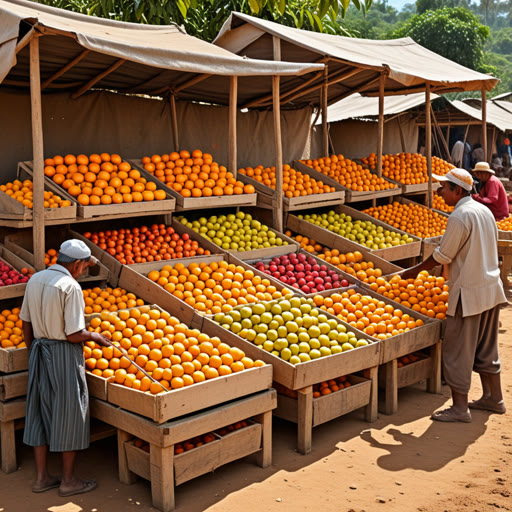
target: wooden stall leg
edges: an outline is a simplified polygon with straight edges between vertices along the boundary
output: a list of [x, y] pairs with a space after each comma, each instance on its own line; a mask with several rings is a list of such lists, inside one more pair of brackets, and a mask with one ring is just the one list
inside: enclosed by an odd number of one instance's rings
[[432, 358], [432, 372], [431, 377], [427, 379], [427, 392], [437, 394], [441, 394], [441, 356], [442, 342], [441, 340], [434, 345], [430, 347], [430, 355]]
[[367, 422], [375, 422], [378, 418], [378, 366], [377, 366], [364, 370], [364, 377], [371, 380], [371, 388], [370, 401], [365, 408], [365, 418]]
[[137, 475], [129, 470], [128, 463], [125, 446], [125, 442], [129, 441], [132, 437], [132, 435], [125, 431], [119, 429], [117, 430], [118, 450], [118, 455], [119, 477], [120, 482], [124, 484], [129, 485], [133, 484], [137, 479]]
[[0, 422], [1, 459], [1, 464], [3, 472], [7, 473], [11, 473], [17, 470], [16, 459], [15, 432], [14, 420]]
[[313, 390], [312, 386], [308, 386], [298, 391], [298, 430], [297, 449], [300, 453], [307, 454], [311, 452], [312, 444], [313, 405]]
[[174, 477], [174, 445], [163, 448], [150, 443], [150, 460], [151, 478], [152, 500], [153, 506], [163, 512], [168, 512], [175, 509]]
[[272, 411], [268, 411], [258, 415], [253, 418], [256, 422], [261, 424], [262, 428], [262, 441], [261, 450], [257, 454], [257, 463], [260, 467], [265, 468], [271, 465], [272, 461]]
[[382, 365], [384, 367], [385, 381], [385, 403], [383, 413], [389, 415], [394, 413], [397, 411], [398, 391], [397, 358]]

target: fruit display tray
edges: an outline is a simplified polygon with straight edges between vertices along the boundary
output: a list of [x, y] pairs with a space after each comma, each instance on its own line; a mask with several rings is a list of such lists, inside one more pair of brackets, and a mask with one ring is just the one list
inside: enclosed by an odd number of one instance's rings
[[[345, 193], [344, 189], [338, 182], [327, 176], [307, 166], [307, 170], [300, 170], [303, 174], [307, 174], [316, 180], [335, 188], [335, 191], [321, 194], [313, 194], [290, 198], [283, 196], [283, 203], [284, 211], [292, 211], [307, 208], [312, 208], [342, 204], [345, 202]], [[246, 175], [240, 174], [237, 176], [242, 182], [253, 185], [258, 193], [258, 206], [265, 208], [272, 209], [274, 197], [276, 194], [275, 190]]]
[[234, 207], [251, 206], [256, 206], [258, 193], [247, 194], [215, 196], [207, 197], [187, 198], [167, 185], [162, 181], [152, 175], [144, 169], [141, 159], [129, 160], [129, 162], [132, 166], [140, 171], [142, 175], [148, 179], [151, 177], [154, 182], [170, 196], [174, 198], [176, 202], [176, 211], [185, 211], [197, 209]]
[[[322, 173], [317, 173], [325, 178], [332, 181], [327, 182], [329, 185], [333, 180], [345, 193], [345, 203], [349, 203], [354, 202], [370, 200], [376, 198], [393, 196], [402, 193], [401, 187], [397, 186], [391, 189], [376, 191], [356, 191], [341, 185], [335, 180]], [[307, 173], [311, 170], [316, 171], [310, 167], [298, 161], [294, 161], [293, 165], [296, 170]], [[397, 185], [387, 178], [383, 177], [387, 181]], [[372, 171], [371, 170], [372, 174], [377, 174]]]
[[[377, 226], [381, 226], [385, 229], [395, 231], [401, 234], [406, 234], [415, 241], [404, 245], [400, 245], [387, 248], [374, 250], [343, 237], [340, 236], [333, 232], [299, 218], [294, 215], [289, 214], [287, 221], [287, 228], [294, 232], [313, 239], [317, 242], [327, 247], [339, 249], [342, 247], [344, 252], [349, 252], [359, 251], [363, 254], [372, 254], [388, 261], [395, 261], [418, 256], [421, 254], [421, 239], [394, 228], [366, 214], [342, 204], [338, 209], [340, 213], [344, 213], [356, 220], [370, 221]], [[343, 240], [343, 244], [339, 243]]]
[[[386, 180], [396, 184], [401, 188], [401, 193], [406, 194], [417, 194], [424, 193], [428, 192], [428, 182], [424, 183], [416, 184], [405, 184], [390, 178], [385, 177]], [[432, 182], [432, 190], [435, 191], [440, 187], [440, 183], [436, 182]]]
[[[84, 218], [88, 218], [105, 215], [136, 216], [139, 214], [145, 214], [149, 212], [158, 213], [170, 213], [174, 211], [176, 206], [176, 200], [166, 192], [166, 199], [160, 200], [146, 201], [127, 203], [104, 205], [90, 205], [84, 206], [77, 203], [76, 198], [72, 197], [63, 187], [58, 186], [58, 195], [73, 202], [76, 206], [77, 216]], [[162, 182], [147, 173], [144, 176], [147, 180], [155, 183], [160, 186]], [[33, 162], [29, 161], [24, 162], [28, 173], [33, 173]], [[45, 182], [48, 186], [55, 183], [49, 178], [45, 176]]]
[[[0, 192], [0, 218], [8, 220], [12, 220], [33, 221], [33, 209], [25, 206], [21, 203], [3, 192]], [[77, 215], [77, 209], [76, 202], [72, 201], [70, 206], [55, 208], [44, 208], [44, 216], [45, 220], [67, 219], [75, 219]], [[32, 172], [28, 167], [25, 162], [18, 162], [17, 177], [21, 182], [27, 179], [32, 179]], [[64, 199], [63, 193], [63, 189], [54, 183], [49, 183], [45, 180], [44, 187], [44, 191], [50, 191]]]
[[0, 439], [1, 467], [3, 472], [8, 473], [14, 472], [17, 468], [16, 457], [15, 429], [20, 428], [22, 424], [20, 422], [25, 416], [26, 403], [25, 398], [20, 398], [4, 402], [0, 400]]
[[27, 392], [28, 382], [28, 371], [20, 371], [22, 372], [10, 373], [0, 373], [0, 401], [4, 401], [23, 396], [25, 396]]
[[[275, 390], [267, 389], [228, 402], [229, 397], [225, 397], [224, 402], [217, 405], [159, 425], [143, 417], [94, 398], [90, 401], [90, 415], [118, 429], [119, 480], [125, 484], [131, 484], [135, 482], [137, 474], [151, 481], [152, 501], [154, 507], [164, 512], [169, 512], [175, 508], [175, 486], [231, 461], [239, 459], [251, 453], [256, 453], [256, 463], [262, 467], [268, 467], [272, 461], [272, 411], [278, 403]], [[222, 437], [218, 440], [179, 455], [174, 456], [174, 445], [196, 436], [207, 433], [248, 418], [254, 422], [249, 426]], [[149, 453], [134, 447], [131, 442], [133, 435], [149, 443]], [[202, 404], [200, 392], [193, 398]]]
[[0, 347], [0, 372], [5, 373], [19, 372], [28, 369], [28, 348], [20, 348], [12, 349], [8, 350]]
[[[12, 252], [3, 245], [0, 244], [0, 262], [4, 262], [12, 266], [15, 270], [20, 271], [25, 268], [35, 271], [33, 267], [16, 254]], [[26, 282], [24, 283], [17, 283], [0, 287], [0, 300], [24, 296], [26, 287]]]
[[[4, 242], [7, 249], [31, 265], [34, 265], [33, 242], [32, 233], [28, 231], [21, 231], [15, 234], [6, 236]], [[47, 230], [45, 238], [45, 250], [52, 248], [58, 250], [62, 242], [73, 237], [72, 232], [65, 228], [54, 228]], [[78, 278], [78, 282], [99, 281], [106, 281], [109, 276], [109, 270], [100, 262], [93, 267], [88, 267], [84, 273]]]

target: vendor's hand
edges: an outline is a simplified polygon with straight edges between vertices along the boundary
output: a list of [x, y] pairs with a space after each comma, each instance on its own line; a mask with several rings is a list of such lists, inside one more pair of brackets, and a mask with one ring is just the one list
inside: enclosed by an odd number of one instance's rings
[[91, 335], [91, 340], [95, 342], [99, 345], [102, 346], [107, 347], [111, 346], [111, 342], [110, 342], [109, 338], [108, 338], [102, 334], [94, 332], [92, 332]]
[[413, 268], [406, 269], [401, 272], [400, 272], [396, 275], [398, 275], [403, 279], [405, 280], [410, 279], [414, 279], [417, 277], [418, 273], [417, 268], [416, 270], [414, 266]]

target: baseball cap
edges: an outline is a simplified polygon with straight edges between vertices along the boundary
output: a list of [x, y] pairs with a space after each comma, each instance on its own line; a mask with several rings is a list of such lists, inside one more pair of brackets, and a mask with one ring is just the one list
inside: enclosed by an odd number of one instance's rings
[[71, 239], [63, 242], [60, 247], [59, 252], [59, 256], [62, 255], [68, 258], [72, 261], [89, 259], [91, 256], [91, 251], [87, 245], [83, 241], [76, 239]]
[[470, 173], [464, 169], [459, 168], [455, 168], [450, 170], [447, 174], [443, 176], [434, 174], [431, 176], [438, 181], [449, 181], [455, 184], [460, 186], [467, 191], [471, 191], [473, 186], [473, 179]]

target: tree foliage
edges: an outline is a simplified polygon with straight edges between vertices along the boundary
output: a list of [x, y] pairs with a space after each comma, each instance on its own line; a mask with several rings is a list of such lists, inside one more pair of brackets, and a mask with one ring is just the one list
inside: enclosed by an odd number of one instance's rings
[[173, 22], [185, 27], [187, 33], [208, 41], [213, 40], [232, 11], [236, 11], [256, 16], [285, 25], [308, 30], [334, 34], [351, 35], [337, 19], [344, 17], [350, 4], [364, 14], [370, 7], [373, 0], [37, 0], [41, 3], [89, 15], [124, 21], [159, 25]]

